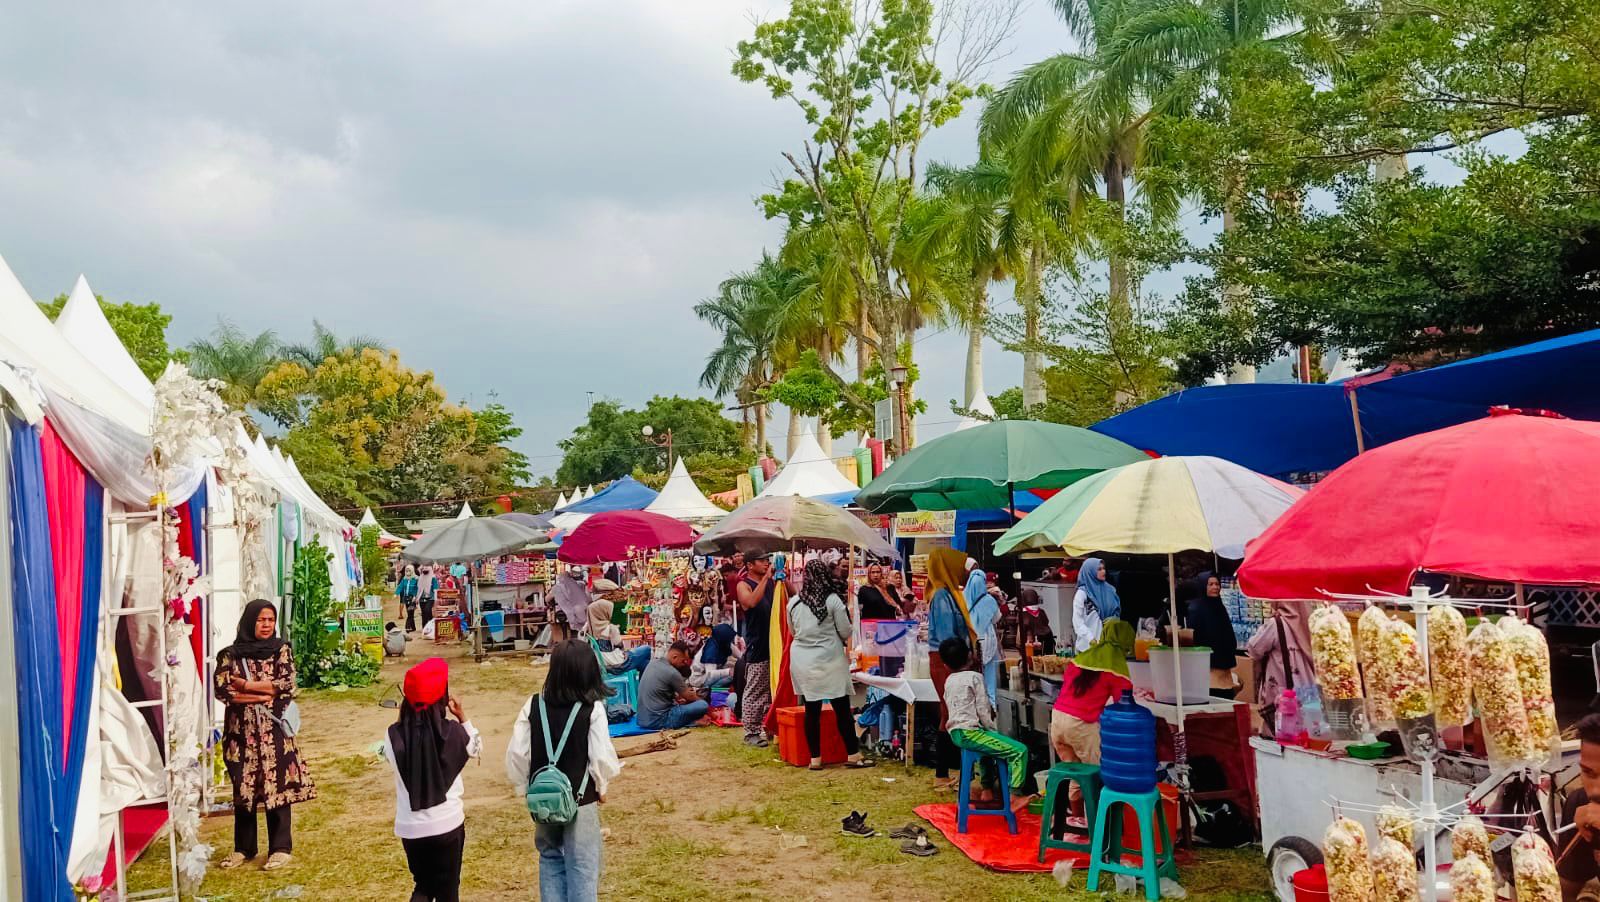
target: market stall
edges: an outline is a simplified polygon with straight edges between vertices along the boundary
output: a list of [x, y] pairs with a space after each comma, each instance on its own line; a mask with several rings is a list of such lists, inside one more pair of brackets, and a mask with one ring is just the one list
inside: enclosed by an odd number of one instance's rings
[[[495, 611], [496, 617], [486, 619], [476, 588], [476, 576], [481, 574], [484, 561], [512, 553], [544, 541], [543, 536], [513, 522], [495, 518], [467, 517], [425, 533], [402, 552], [402, 558], [419, 563], [461, 565], [461, 590], [464, 594], [460, 599], [467, 626], [473, 637], [475, 657], [481, 659], [487, 647], [495, 641], [487, 620], [500, 620], [499, 630], [505, 630], [502, 611]], [[454, 599], [442, 588], [438, 594], [435, 615], [442, 623], [449, 621], [448, 609]]]

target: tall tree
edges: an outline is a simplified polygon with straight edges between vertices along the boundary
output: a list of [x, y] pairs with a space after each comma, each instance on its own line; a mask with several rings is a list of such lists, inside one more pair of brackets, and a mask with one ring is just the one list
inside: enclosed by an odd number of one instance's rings
[[738, 458], [753, 463], [754, 455], [742, 448], [739, 425], [723, 416], [721, 405], [711, 399], [655, 396], [641, 409], [629, 409], [612, 400], [599, 400], [591, 406], [585, 422], [559, 443], [564, 455], [555, 480], [562, 485], [584, 485], [612, 480], [635, 471], [666, 472], [665, 450], [642, 435], [642, 427], [649, 425], [657, 439], [672, 431], [674, 455], [686, 458], [701, 455]]
[[766, 424], [767, 408], [764, 392], [772, 382], [782, 326], [791, 312], [793, 297], [804, 286], [796, 273], [765, 252], [756, 268], [731, 275], [719, 285], [717, 295], [694, 306], [695, 315], [721, 332], [721, 341], [708, 357], [700, 378], [701, 385], [719, 395], [732, 395], [746, 415], [747, 425], [753, 417], [753, 449], [762, 454], [767, 448]]
[[190, 367], [196, 375], [222, 382], [221, 397], [233, 408], [243, 410], [257, 399], [257, 391], [262, 380], [275, 368], [279, 361], [277, 338], [272, 331], [266, 330], [252, 336], [243, 332], [228, 320], [220, 319], [209, 338], [195, 340], [189, 347]]
[[[161, 375], [170, 361], [188, 359], [184, 350], [169, 347], [165, 333], [172, 320], [171, 315], [164, 313], [158, 303], [137, 304], [132, 302], [112, 303], [97, 294], [96, 299], [113, 331], [144, 374], [153, 381]], [[53, 322], [58, 317], [69, 296], [63, 293], [52, 301], [38, 305]]]
[[299, 364], [309, 370], [314, 369], [327, 359], [338, 355], [343, 351], [360, 351], [368, 349], [384, 350], [384, 344], [373, 336], [357, 335], [341, 338], [317, 320], [313, 320], [313, 332], [310, 342], [284, 345], [280, 351], [281, 358]]

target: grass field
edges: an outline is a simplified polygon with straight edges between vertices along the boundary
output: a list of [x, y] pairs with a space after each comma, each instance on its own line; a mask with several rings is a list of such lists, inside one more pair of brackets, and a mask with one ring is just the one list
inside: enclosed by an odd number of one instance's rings
[[[880, 832], [913, 819], [916, 805], [949, 798], [932, 790], [929, 771], [891, 764], [867, 771], [810, 772], [783, 764], [772, 751], [746, 748], [737, 729], [699, 729], [679, 740], [677, 749], [630, 757], [600, 811], [606, 838], [601, 898], [637, 900], [745, 899], [1080, 900], [1108, 898], [1107, 894], [1082, 892], [1082, 875], [1065, 891], [1048, 875], [999, 874], [977, 867], [937, 836], [940, 854], [923, 860], [900, 853], [897, 840], [842, 837], [838, 821], [853, 809], [866, 811]], [[289, 898], [348, 901], [405, 899], [411, 888], [400, 843], [392, 834], [393, 777], [372, 751], [395, 714], [377, 703], [389, 685], [399, 679], [403, 665], [386, 664], [381, 685], [347, 692], [304, 693], [302, 742], [319, 789], [319, 799], [294, 808], [295, 861], [291, 867], [267, 874], [251, 864], [230, 873], [212, 868], [202, 890], [211, 901]], [[532, 826], [520, 799], [503, 775], [503, 756], [515, 713], [542, 678], [544, 669], [513, 657], [483, 665], [452, 655], [452, 687], [485, 737], [484, 759], [466, 769], [467, 841], [462, 898], [477, 900], [536, 898], [537, 868]], [[1190, 899], [1211, 902], [1266, 900], [1266, 875], [1259, 849], [1202, 853], [1179, 874]], [[165, 872], [165, 844], [159, 844], [134, 868], [131, 889], [149, 886]], [[231, 850], [231, 817], [207, 819], [202, 834], [215, 848], [214, 862]], [[619, 750], [650, 743], [651, 736], [618, 741]]]

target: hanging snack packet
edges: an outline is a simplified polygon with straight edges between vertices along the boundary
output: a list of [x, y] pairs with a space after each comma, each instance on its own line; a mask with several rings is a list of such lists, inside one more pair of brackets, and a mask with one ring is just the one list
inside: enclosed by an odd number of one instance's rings
[[1542, 837], [1530, 832], [1519, 837], [1513, 845], [1512, 854], [1514, 881], [1517, 902], [1559, 902], [1562, 898], [1560, 882], [1550, 848]]
[[1358, 645], [1358, 657], [1364, 680], [1370, 720], [1375, 729], [1392, 726], [1396, 720], [1392, 690], [1393, 677], [1392, 662], [1382, 654], [1384, 633], [1391, 618], [1377, 605], [1369, 605], [1358, 620], [1356, 634]]
[[1477, 817], [1469, 815], [1460, 819], [1452, 831], [1452, 859], [1459, 859], [1468, 855], [1477, 855], [1486, 862], [1490, 860], [1490, 841], [1484, 825]]
[[1429, 655], [1431, 666], [1431, 679], [1437, 727], [1441, 728], [1463, 726], [1471, 720], [1472, 672], [1465, 619], [1454, 606], [1442, 604], [1430, 607], [1428, 623]]
[[1471, 854], [1454, 859], [1449, 874], [1453, 902], [1496, 902], [1497, 893], [1492, 869], [1478, 855]]
[[1367, 842], [1364, 829], [1360, 823], [1345, 817], [1337, 817], [1325, 832], [1323, 848], [1330, 898], [1348, 902], [1373, 902], [1374, 897], [1372, 865], [1368, 858]]
[[1372, 855], [1374, 894], [1375, 902], [1420, 902], [1418, 872], [1412, 847], [1403, 845], [1390, 836], [1380, 836]]
[[1542, 631], [1515, 617], [1507, 617], [1497, 624], [1506, 634], [1515, 666], [1535, 753], [1549, 754], [1559, 739], [1559, 728], [1556, 720], [1551, 683], [1551, 669], [1548, 645]]
[[1414, 820], [1411, 812], [1397, 806], [1388, 805], [1381, 808], [1376, 815], [1376, 828], [1378, 836], [1392, 838], [1408, 849], [1415, 849], [1414, 830]]
[[1483, 721], [1482, 727], [1490, 761], [1498, 763], [1529, 762], [1542, 757], [1536, 753], [1509, 640], [1505, 631], [1485, 619], [1469, 634], [1468, 641], [1474, 675], [1474, 696]]
[[1312, 612], [1308, 624], [1311, 636], [1311, 649], [1317, 680], [1324, 702], [1360, 698], [1360, 681], [1357, 669], [1354, 638], [1347, 619], [1342, 611], [1335, 605], [1321, 605]]
[[1419, 647], [1415, 630], [1405, 621], [1391, 618], [1384, 624], [1375, 655], [1384, 671], [1395, 717], [1399, 721], [1414, 720], [1432, 713], [1434, 702], [1426, 666]]

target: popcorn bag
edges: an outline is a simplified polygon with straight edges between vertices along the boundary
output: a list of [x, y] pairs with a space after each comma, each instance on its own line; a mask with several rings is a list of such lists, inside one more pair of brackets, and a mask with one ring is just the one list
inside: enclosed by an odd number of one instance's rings
[[1415, 849], [1414, 828], [1414, 820], [1410, 812], [1397, 806], [1387, 805], [1380, 809], [1375, 819], [1378, 836], [1393, 839], [1408, 849]]
[[1533, 833], [1525, 833], [1517, 839], [1512, 848], [1514, 880], [1517, 902], [1562, 902], [1560, 882], [1550, 848], [1543, 838]]
[[1540, 759], [1532, 736], [1511, 648], [1506, 631], [1484, 619], [1467, 638], [1474, 675], [1474, 697], [1483, 720], [1482, 726], [1489, 759], [1495, 765], [1532, 762]]
[[1472, 670], [1467, 640], [1466, 622], [1461, 613], [1452, 605], [1436, 605], [1429, 609], [1428, 629], [1431, 684], [1434, 697], [1435, 724], [1440, 728], [1463, 726], [1471, 721]]
[[1496, 890], [1493, 871], [1486, 862], [1474, 853], [1454, 859], [1449, 873], [1453, 902], [1496, 902]]
[[1427, 670], [1415, 632], [1411, 625], [1399, 619], [1389, 619], [1383, 624], [1373, 656], [1386, 673], [1387, 688], [1396, 722], [1399, 727], [1405, 752], [1410, 759], [1417, 761], [1434, 758], [1440, 747], [1433, 711], [1434, 701]]
[[1365, 832], [1360, 823], [1345, 817], [1337, 817], [1325, 832], [1323, 847], [1330, 899], [1336, 899], [1342, 902], [1374, 902], [1373, 869], [1369, 860]]
[[1548, 645], [1542, 631], [1514, 617], [1508, 617], [1501, 621], [1500, 625], [1507, 638], [1516, 670], [1535, 754], [1545, 758], [1555, 752], [1560, 740], [1551, 685], [1551, 673]]
[[1403, 845], [1392, 837], [1380, 835], [1372, 855], [1371, 863], [1373, 875], [1374, 899], [1378, 902], [1420, 902], [1418, 871], [1412, 849], [1409, 845]]
[[1389, 728], [1397, 724], [1392, 685], [1394, 681], [1393, 661], [1383, 654], [1384, 634], [1391, 619], [1379, 606], [1369, 605], [1358, 620], [1356, 631], [1358, 647], [1358, 660], [1364, 681], [1370, 722], [1375, 731]]
[[1311, 637], [1311, 650], [1317, 683], [1321, 693], [1324, 716], [1329, 725], [1332, 739], [1357, 739], [1365, 732], [1365, 710], [1360, 698], [1361, 684], [1357, 664], [1354, 637], [1344, 613], [1335, 606], [1322, 604], [1313, 611], [1308, 621]]
[[1486, 862], [1491, 861], [1490, 842], [1484, 823], [1476, 817], [1468, 816], [1460, 819], [1452, 830], [1452, 859], [1457, 860], [1470, 855], [1476, 855]]

